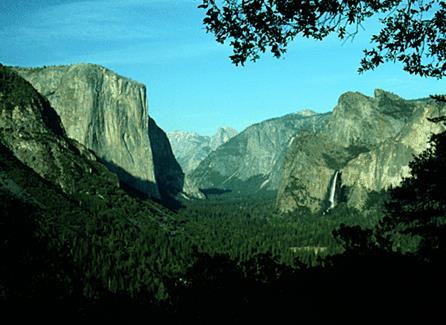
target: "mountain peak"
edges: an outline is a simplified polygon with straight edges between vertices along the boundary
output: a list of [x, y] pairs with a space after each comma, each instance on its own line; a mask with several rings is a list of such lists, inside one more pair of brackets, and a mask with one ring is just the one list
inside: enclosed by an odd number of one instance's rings
[[374, 90], [374, 95], [375, 99], [387, 98], [395, 100], [403, 99], [401, 97], [391, 92], [380, 89], [378, 88]]
[[218, 128], [216, 133], [210, 138], [210, 140], [209, 144], [212, 150], [214, 150], [224, 143], [228, 141], [233, 137], [238, 134], [238, 131], [230, 127], [225, 126], [227, 127], [222, 127]]
[[198, 166], [199, 164], [209, 153], [217, 148], [222, 144], [228, 141], [233, 137], [239, 133], [236, 130], [227, 126], [218, 128], [214, 135], [210, 136], [199, 135], [197, 132], [177, 131], [167, 133], [174, 153], [183, 170], [186, 174], [190, 172]]
[[365, 100], [369, 100], [371, 98], [360, 92], [348, 91], [340, 95], [338, 101], [338, 105], [342, 103], [349, 103], [361, 101]]
[[317, 113], [310, 109], [305, 109], [301, 110], [297, 112], [296, 111], [296, 115], [299, 115], [303, 117], [308, 117], [312, 116], [317, 115]]
[[227, 133], [235, 135], [239, 132], [235, 129], [231, 127], [227, 126], [222, 126], [224, 127], [219, 127], [216, 132], [215, 136], [222, 133]]

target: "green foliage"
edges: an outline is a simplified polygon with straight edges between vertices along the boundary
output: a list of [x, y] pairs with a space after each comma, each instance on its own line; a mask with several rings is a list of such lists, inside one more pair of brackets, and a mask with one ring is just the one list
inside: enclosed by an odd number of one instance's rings
[[389, 245], [396, 250], [398, 245], [392, 237], [397, 236], [401, 238], [416, 238], [415, 245], [411, 239], [412, 246], [416, 247], [415, 252], [426, 259], [434, 258], [438, 255], [444, 256], [445, 250], [446, 212], [446, 200], [444, 194], [444, 190], [446, 182], [446, 131], [437, 135], [432, 136], [430, 147], [412, 161], [410, 165], [411, 171], [411, 177], [405, 178], [400, 186], [390, 191], [390, 198], [386, 205], [386, 216], [379, 225], [376, 236], [386, 239], [391, 238]]
[[[0, 286], [9, 300], [27, 297], [34, 303], [43, 296], [53, 305], [55, 297], [69, 304], [72, 316], [116, 320], [127, 320], [141, 316], [152, 320], [157, 315], [166, 320], [186, 322], [210, 322], [216, 319], [230, 323], [262, 320], [271, 315], [308, 321], [342, 319], [347, 315], [354, 319], [375, 309], [376, 302], [371, 294], [399, 292], [410, 285], [410, 292], [392, 296], [384, 295], [381, 306], [410, 305], [418, 294], [422, 295], [438, 285], [427, 269], [425, 277], [419, 278], [419, 264], [394, 253], [374, 256], [376, 248], [371, 238], [380, 215], [378, 207], [366, 217], [342, 203], [325, 215], [311, 215], [304, 212], [281, 216], [274, 214], [274, 197], [242, 198], [214, 198], [207, 201], [192, 201], [174, 218], [158, 206], [131, 198], [114, 186], [94, 177], [80, 179], [80, 188], [88, 189], [89, 193], [67, 196], [17, 161], [5, 148], [1, 147], [0, 169], [2, 183], [6, 179], [13, 180], [16, 185], [0, 191], [1, 206], [0, 211], [3, 238], [0, 252], [7, 258], [0, 268], [1, 275]], [[369, 200], [379, 206], [383, 194], [374, 193]], [[346, 303], [353, 308], [346, 314], [340, 312]], [[335, 238], [344, 239], [345, 251], [341, 245]], [[100, 187], [100, 196], [91, 190]], [[409, 308], [411, 316], [418, 308]], [[328, 250], [316, 252], [322, 246]], [[66, 308], [60, 310], [66, 318]], [[414, 277], [419, 284], [414, 288]], [[55, 313], [52, 306], [47, 312]]]
[[260, 254], [269, 254], [282, 263], [289, 265], [297, 265], [301, 263], [315, 265], [319, 263], [321, 257], [337, 253], [342, 251], [342, 247], [332, 235], [332, 231], [342, 224], [359, 224], [364, 227], [371, 227], [375, 225], [378, 219], [379, 214], [372, 214], [367, 218], [362, 218], [357, 210], [349, 208], [344, 204], [340, 204], [327, 215], [315, 215], [302, 211], [284, 216], [278, 215], [274, 212], [274, 197], [244, 198], [228, 198], [224, 199], [213, 199], [206, 201], [199, 201], [191, 203], [180, 213], [187, 222], [184, 226], [185, 231], [190, 237], [189, 241], [202, 253], [213, 255], [218, 254], [225, 254], [235, 260], [240, 262], [249, 260]]
[[[267, 270], [259, 269], [255, 261], [267, 256], [279, 264], [302, 268], [306, 265], [319, 265], [322, 257], [338, 252], [342, 249], [330, 232], [342, 223], [353, 224], [358, 220], [356, 212], [341, 205], [326, 216], [295, 214], [282, 217], [274, 214], [274, 196], [269, 193], [255, 198], [219, 197], [205, 201], [193, 201], [175, 217], [162, 208], [152, 203], [131, 198], [113, 184], [102, 179], [103, 175], [92, 170], [92, 176], [78, 179], [76, 187], [81, 190], [76, 195], [68, 196], [15, 159], [9, 150], [1, 146], [2, 159], [0, 163], [0, 172], [17, 185], [2, 193], [2, 222], [16, 222], [23, 229], [19, 241], [12, 242], [2, 249], [25, 263], [18, 266], [11, 263], [2, 273], [13, 274], [19, 269], [36, 271], [36, 277], [58, 289], [61, 299], [72, 297], [94, 301], [103, 301], [109, 297], [118, 295], [132, 299], [156, 302], [173, 299], [169, 284], [174, 279], [184, 278], [190, 268], [203, 256], [224, 256], [239, 267], [244, 277], [254, 276], [260, 281], [268, 281]], [[29, 275], [24, 288], [6, 279], [7, 297], [36, 297], [36, 291], [43, 292], [42, 286]], [[19, 229], [8, 228], [2, 233], [12, 238]], [[35, 263], [26, 259], [33, 254], [42, 271], [38, 271]], [[36, 241], [40, 245], [26, 245], [30, 241]], [[40, 246], [39, 255], [32, 250]], [[24, 212], [14, 213], [23, 206]], [[371, 220], [362, 220], [362, 224], [367, 224]]]
[[[86, 191], [75, 196], [68, 196], [23, 165], [5, 147], [0, 146], [1, 151], [0, 172], [10, 185], [1, 197], [2, 201], [1, 220], [2, 224], [22, 225], [21, 241], [10, 242], [4, 249], [9, 254], [19, 251], [14, 257], [25, 262], [24, 269], [35, 269], [33, 262], [26, 266], [27, 255], [33, 255], [45, 265], [46, 255], [54, 257], [54, 263], [58, 264], [59, 256], [70, 262], [69, 267], [61, 267], [56, 278], [65, 278], [65, 298], [72, 296], [72, 287], [75, 282], [77, 294], [89, 299], [101, 299], [111, 294], [124, 293], [130, 297], [143, 295], [148, 299], [165, 297], [166, 293], [162, 281], [163, 276], [172, 276], [189, 265], [186, 249], [183, 254], [177, 252], [176, 238], [172, 234], [178, 227], [167, 211], [153, 203], [139, 201], [130, 197], [110, 183], [105, 182], [99, 177], [85, 177], [78, 180], [77, 188], [82, 188]], [[36, 298], [35, 294], [19, 288], [15, 282], [7, 281], [8, 299], [12, 299], [16, 296], [29, 296]], [[38, 242], [43, 251], [39, 254], [34, 254], [33, 250], [36, 245], [26, 245], [27, 240]], [[3, 235], [15, 238], [14, 232], [19, 229], [8, 227], [1, 231]], [[5, 264], [12, 268], [4, 271], [9, 274], [15, 270], [14, 264]], [[54, 277], [35, 275], [47, 282]], [[30, 288], [41, 287], [30, 283]], [[100, 190], [100, 195], [94, 192], [95, 188]]]
[[[147, 312], [156, 309], [191, 316], [193, 320], [202, 319], [204, 307], [215, 318], [214, 311], [230, 322], [245, 314], [245, 309], [260, 306], [263, 311], [272, 306], [276, 310], [292, 310], [296, 301], [316, 312], [322, 299], [324, 307], [331, 307], [332, 292], [341, 292], [344, 299], [353, 293], [366, 300], [368, 292], [386, 287], [379, 282], [369, 286], [366, 281], [378, 271], [392, 284], [404, 270], [424, 267], [418, 260], [440, 261], [444, 258], [445, 218], [444, 188], [445, 134], [433, 137], [431, 148], [412, 163], [413, 177], [405, 179], [401, 187], [390, 191], [390, 201], [386, 193], [370, 193], [367, 211], [358, 212], [342, 202], [325, 214], [312, 214], [304, 210], [283, 217], [274, 212], [274, 192], [262, 192], [250, 197], [240, 197], [231, 193], [212, 195], [206, 201], [190, 201], [176, 216], [155, 203], [130, 197], [115, 185], [116, 181], [97, 164], [91, 164], [91, 169], [75, 180], [75, 194], [68, 195], [19, 162], [8, 149], [0, 144], [0, 236], [0, 251], [5, 262], [0, 267], [0, 295], [9, 301], [26, 299], [70, 302], [75, 313], [83, 310], [88, 314], [101, 309], [97, 305], [110, 303], [114, 306], [139, 306]], [[345, 151], [345, 156], [359, 154], [364, 148], [352, 147]], [[115, 314], [114, 308], [106, 307], [107, 313]], [[396, 277], [389, 277], [388, 269], [396, 273]], [[312, 314], [303, 307], [304, 316]], [[406, 283], [402, 282], [397, 288], [404, 288]], [[385, 210], [381, 206], [389, 200]], [[383, 213], [387, 217], [379, 222]]]
[[[48, 128], [58, 135], [64, 135], [64, 131], [58, 115], [50, 105], [47, 99], [42, 96], [24, 79], [11, 69], [4, 66], [0, 66], [0, 101], [1, 107], [7, 114], [17, 107], [27, 107], [33, 109], [32, 107], [40, 107], [42, 119]], [[23, 133], [27, 133], [25, 129], [22, 129]]]
[[281, 57], [286, 51], [289, 42], [298, 37], [310, 38], [321, 40], [334, 33], [340, 40], [354, 37], [359, 31], [361, 24], [372, 16], [379, 15], [381, 26], [379, 32], [370, 38], [374, 48], [364, 50], [364, 56], [361, 61], [359, 71], [372, 70], [384, 62], [402, 62], [404, 70], [412, 74], [441, 78], [446, 75], [446, 43], [445, 39], [446, 3], [438, 0], [420, 1], [413, 0], [407, 1], [394, 0], [376, 1], [325, 1], [251, 0], [247, 1], [233, 0], [216, 1], [212, 0], [203, 0], [199, 7], [206, 10], [203, 22], [208, 32], [212, 32], [219, 43], [228, 42], [233, 49], [233, 54], [229, 57], [236, 65], [245, 63], [249, 59], [256, 62], [260, 55], [268, 50], [276, 57]]
[[335, 236], [342, 242], [345, 249], [349, 252], [354, 252], [362, 254], [400, 254], [413, 256], [426, 262], [442, 264], [446, 252], [445, 244], [446, 224], [446, 200], [444, 194], [444, 187], [446, 183], [446, 132], [432, 136], [429, 147], [410, 163], [411, 176], [404, 179], [398, 187], [391, 189], [386, 193], [370, 193], [368, 203], [374, 213], [385, 215], [372, 230], [366, 230], [356, 226], [343, 226], [335, 232]]
[[37, 93], [32, 87], [30, 87], [29, 83], [19, 76], [9, 68], [0, 65], [0, 93], [1, 95], [0, 100], [4, 103], [6, 107], [11, 107], [21, 104], [28, 104], [32, 99], [36, 97]]

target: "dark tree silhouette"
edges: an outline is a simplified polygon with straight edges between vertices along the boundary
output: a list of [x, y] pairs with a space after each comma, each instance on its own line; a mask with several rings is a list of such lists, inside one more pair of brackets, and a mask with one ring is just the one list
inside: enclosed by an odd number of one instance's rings
[[[446, 199], [445, 195], [446, 173], [446, 131], [432, 136], [428, 148], [413, 160], [409, 165], [411, 169], [411, 176], [404, 179], [399, 186], [388, 191], [388, 198], [385, 203], [384, 216], [374, 229], [363, 229], [358, 226], [342, 226], [334, 231], [334, 236], [340, 240], [348, 253], [363, 255], [377, 254], [381, 255], [398, 254], [416, 257], [421, 262], [433, 263], [433, 265], [443, 265], [446, 254]], [[446, 104], [444, 96], [432, 96], [441, 106]], [[445, 123], [445, 116], [430, 119], [432, 123]]]
[[286, 51], [289, 42], [298, 37], [310, 38], [321, 40], [331, 34], [337, 35], [339, 39], [353, 38], [359, 31], [363, 22], [370, 17], [377, 15], [381, 24], [381, 30], [371, 38], [374, 47], [364, 50], [364, 56], [360, 63], [359, 72], [374, 69], [385, 61], [401, 62], [405, 70], [412, 74], [440, 78], [446, 75], [446, 1], [427, 0], [423, 1], [415, 0], [404, 1], [398, 0], [369, 0], [365, 1], [349, 0], [321, 0], [317, 1], [301, 0], [202, 0], [200, 7], [206, 10], [204, 21], [207, 31], [213, 33], [219, 43], [229, 43], [234, 52], [230, 57], [235, 65], [243, 64], [248, 60], [256, 61], [260, 55], [268, 50], [276, 57], [282, 56]]
[[[386, 204], [387, 215], [379, 224], [376, 230], [377, 237], [383, 242], [392, 237], [397, 233], [406, 234], [420, 238], [417, 254], [425, 260], [440, 262], [445, 255], [446, 225], [446, 199], [445, 195], [446, 173], [446, 131], [431, 137], [430, 146], [410, 163], [411, 177], [404, 179], [400, 186], [390, 191], [390, 198]], [[439, 101], [439, 105], [445, 105], [443, 96], [432, 96]], [[433, 123], [445, 123], [444, 116], [432, 120]]]

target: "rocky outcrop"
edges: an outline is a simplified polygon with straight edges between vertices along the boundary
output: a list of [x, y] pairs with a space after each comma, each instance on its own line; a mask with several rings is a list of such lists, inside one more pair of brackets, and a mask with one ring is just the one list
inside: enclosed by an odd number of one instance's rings
[[149, 117], [149, 123], [148, 127], [149, 133], [149, 137], [151, 140], [151, 149], [153, 156], [155, 176], [162, 196], [168, 195], [171, 196], [175, 196], [182, 192], [184, 180], [184, 174], [181, 169], [181, 168], [173, 156], [172, 150], [166, 135], [157, 125], [153, 119]]
[[[118, 187], [118, 180], [115, 175], [107, 171], [105, 167], [96, 161], [95, 155], [77, 141], [68, 139], [59, 117], [48, 101], [35, 90], [30, 84], [8, 68], [0, 66], [0, 142], [25, 165], [33, 169], [38, 175], [57, 186], [65, 193], [78, 196], [83, 194], [98, 195], [107, 187]], [[99, 184], [103, 184], [100, 188], [83, 184], [93, 178]]]
[[380, 90], [376, 90], [373, 98], [362, 94], [349, 92], [341, 96], [326, 125], [314, 134], [302, 134], [297, 137], [287, 153], [278, 193], [277, 204], [280, 212], [289, 212], [302, 208], [308, 208], [313, 212], [326, 210], [330, 206], [329, 195], [334, 176], [338, 172], [338, 181], [336, 187], [336, 200], [345, 202], [350, 206], [360, 208], [364, 207], [369, 193], [373, 191], [380, 191], [399, 184], [403, 178], [409, 175], [409, 162], [426, 148], [431, 134], [440, 132], [443, 128], [440, 124], [430, 122], [427, 118], [437, 116], [445, 112], [445, 108], [430, 100], [405, 100], [393, 94]]
[[195, 185], [185, 178], [185, 176], [172, 151], [169, 140], [165, 132], [160, 128], [157, 125], [153, 119], [149, 117], [149, 137], [151, 141], [151, 147], [153, 155], [155, 175], [162, 199], [174, 198], [179, 196], [187, 199], [194, 198], [202, 199], [204, 196]]
[[209, 146], [212, 151], [216, 150], [218, 147], [225, 143], [238, 134], [238, 131], [230, 127], [220, 127], [214, 135], [210, 137], [209, 142]]
[[215, 151], [210, 153], [191, 174], [193, 181], [201, 188], [218, 188], [247, 194], [261, 190], [276, 190], [279, 182], [279, 177], [287, 147], [293, 142], [293, 137], [303, 131], [314, 132], [323, 126], [329, 115], [325, 114], [318, 114], [308, 111], [292, 114], [277, 118], [268, 120], [251, 126], [219, 147]]
[[188, 132], [180, 131], [170, 132], [167, 134], [176, 158], [184, 171], [187, 174], [191, 173], [199, 164], [202, 160], [206, 158], [209, 153], [217, 149], [221, 145], [239, 133], [236, 130], [229, 127], [223, 127], [218, 129], [215, 135], [211, 136], [203, 136], [193, 132]]
[[149, 133], [148, 112], [145, 86], [139, 83], [120, 76], [100, 66], [88, 64], [27, 69], [21, 68], [15, 69], [20, 75], [31, 83], [37, 91], [47, 98], [58, 114], [69, 137], [78, 141], [94, 152], [105, 165], [112, 171], [116, 173], [121, 181], [136, 190], [153, 197], [159, 197]]

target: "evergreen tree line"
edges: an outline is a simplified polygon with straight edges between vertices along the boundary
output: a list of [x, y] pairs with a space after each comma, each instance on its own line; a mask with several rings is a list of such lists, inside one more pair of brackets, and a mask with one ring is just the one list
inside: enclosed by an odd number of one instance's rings
[[[85, 193], [74, 196], [67, 196], [17, 161], [2, 145], [1, 173], [14, 181], [18, 190], [14, 193], [1, 188], [1, 269], [0, 296], [9, 313], [18, 316], [54, 315], [59, 312], [67, 317], [125, 319], [142, 316], [185, 322], [229, 321], [233, 323], [264, 319], [271, 316], [278, 319], [290, 316], [297, 320], [318, 321], [348, 318], [359, 319], [384, 317], [384, 312], [391, 312], [395, 320], [418, 317], [427, 319], [439, 314], [441, 301], [434, 298], [430, 291], [444, 291], [445, 226], [446, 206], [444, 195], [446, 152], [446, 132], [432, 137], [431, 147], [411, 163], [412, 175], [385, 195], [373, 194], [370, 200], [376, 203], [386, 197], [384, 208], [375, 203], [375, 208], [366, 213], [350, 209], [342, 204], [326, 216], [310, 215], [304, 212], [285, 216], [274, 215], [272, 197], [246, 201], [236, 200], [214, 200], [192, 203], [175, 216], [158, 207], [130, 197], [112, 187], [100, 190], [102, 197]], [[95, 189], [95, 177], [79, 180], [84, 188]]]

